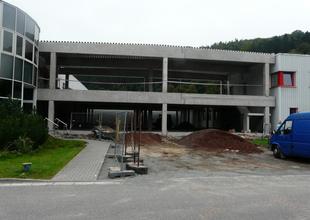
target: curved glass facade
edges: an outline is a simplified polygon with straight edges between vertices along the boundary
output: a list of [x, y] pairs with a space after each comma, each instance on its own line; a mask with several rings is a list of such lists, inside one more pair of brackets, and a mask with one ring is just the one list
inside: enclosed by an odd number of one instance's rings
[[6, 99], [11, 98], [20, 101], [22, 106], [26, 108], [30, 108], [35, 105], [36, 99], [37, 76], [38, 72], [38, 48], [40, 28], [34, 20], [24, 12], [18, 8], [1, 0], [0, 5], [0, 99]]

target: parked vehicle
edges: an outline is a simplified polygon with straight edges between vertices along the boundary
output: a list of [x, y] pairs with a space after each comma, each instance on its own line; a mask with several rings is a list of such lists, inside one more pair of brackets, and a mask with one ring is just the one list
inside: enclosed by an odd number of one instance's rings
[[269, 142], [270, 149], [273, 151], [273, 155], [277, 158], [294, 157], [299, 157], [310, 158], [310, 112], [305, 113], [298, 113], [290, 115], [273, 134], [270, 139]]

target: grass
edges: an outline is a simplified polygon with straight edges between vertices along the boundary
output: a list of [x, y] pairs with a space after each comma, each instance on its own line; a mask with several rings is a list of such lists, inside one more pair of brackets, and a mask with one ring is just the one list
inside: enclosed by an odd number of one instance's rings
[[251, 141], [252, 143], [260, 146], [265, 147], [267, 148], [268, 146], [268, 138], [258, 138], [256, 139], [255, 139]]
[[[73, 158], [84, 148], [86, 144], [84, 141], [72, 140], [63, 140], [49, 137], [45, 143], [36, 151], [31, 153], [24, 154], [20, 154], [5, 152], [0, 152], [0, 178], [21, 178], [44, 179], [50, 179], [59, 171]], [[26, 173], [23, 173], [22, 164], [26, 162], [31, 162], [32, 166], [30, 171]]]

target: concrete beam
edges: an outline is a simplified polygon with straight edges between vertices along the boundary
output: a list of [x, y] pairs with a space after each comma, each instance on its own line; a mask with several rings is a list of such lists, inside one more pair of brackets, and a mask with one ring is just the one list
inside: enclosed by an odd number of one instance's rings
[[176, 93], [145, 92], [110, 91], [94, 90], [62, 90], [38, 89], [38, 100], [44, 101], [55, 100], [53, 101], [88, 102], [122, 103], [160, 104], [167, 103], [165, 104], [196, 105], [227, 106], [238, 106], [259, 107], [263, 107], [267, 106], [271, 107], [275, 107], [275, 97], [273, 96], [265, 97], [267, 96], [257, 96], [235, 95], [218, 95], [198, 94]]
[[168, 46], [156, 45], [125, 44], [94, 43], [76, 42], [50, 42], [42, 41], [39, 45], [40, 52], [72, 53], [77, 54], [85, 54], [106, 55], [129, 56], [154, 57], [164, 57], [186, 59], [212, 60], [221, 61], [237, 62], [258, 63], [275, 63], [275, 54], [270, 54], [247, 52], [220, 50], [207, 49], [187, 47]]

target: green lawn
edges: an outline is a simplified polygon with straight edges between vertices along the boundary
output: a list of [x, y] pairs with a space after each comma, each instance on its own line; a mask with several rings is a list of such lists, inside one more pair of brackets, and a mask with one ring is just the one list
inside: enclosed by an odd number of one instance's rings
[[268, 146], [268, 138], [258, 138], [251, 141], [253, 144], [254, 144], [262, 146], [267, 148]]
[[[47, 141], [35, 152], [27, 154], [20, 155], [11, 153], [4, 152], [0, 152], [0, 178], [21, 178], [44, 179], [50, 179], [70, 161], [74, 157], [83, 149], [86, 145], [84, 141], [71, 140], [63, 140], [49, 137]], [[23, 173], [22, 164], [26, 162], [31, 162], [32, 164], [31, 171], [27, 173]]]

